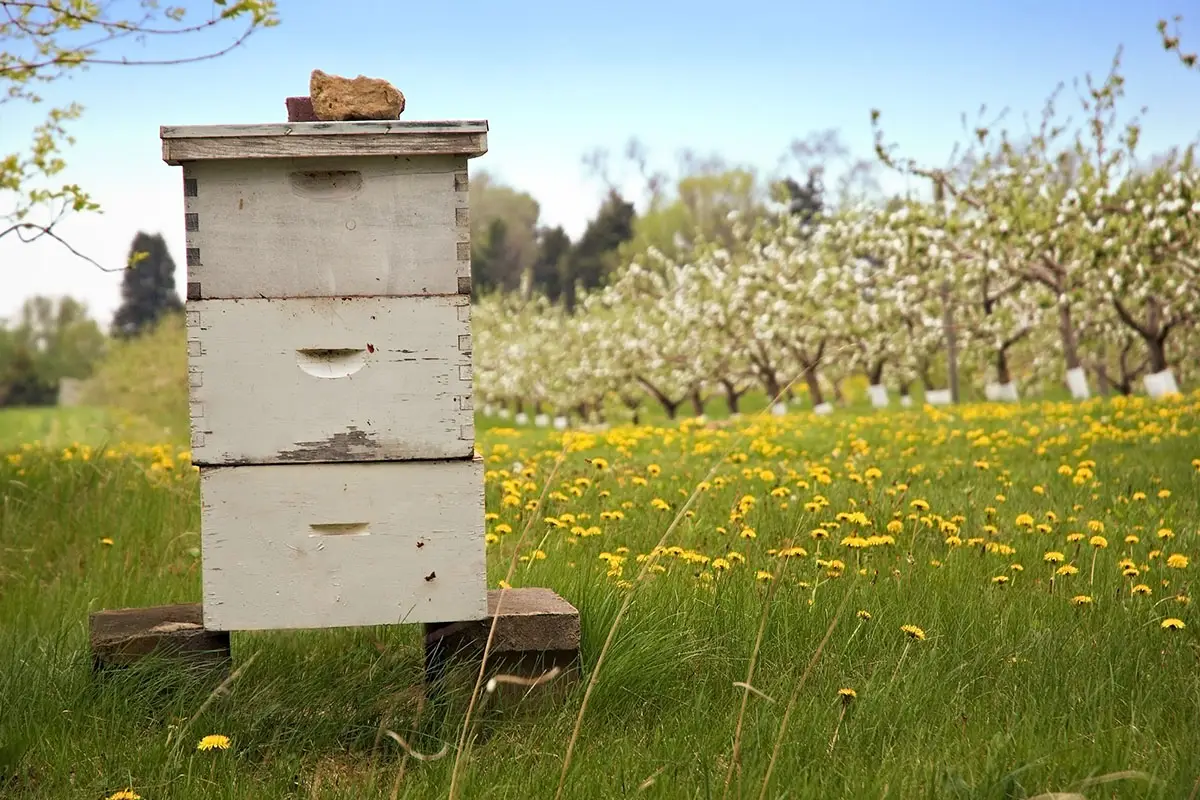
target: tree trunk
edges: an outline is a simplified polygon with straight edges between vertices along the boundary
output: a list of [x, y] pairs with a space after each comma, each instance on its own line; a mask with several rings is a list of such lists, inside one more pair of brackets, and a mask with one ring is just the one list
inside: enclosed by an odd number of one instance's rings
[[867, 374], [868, 380], [871, 385], [880, 385], [882, 382], [882, 376], [885, 365], [885, 360], [881, 359], [867, 369]]
[[1166, 354], [1165, 345], [1166, 335], [1159, 334], [1153, 337], [1143, 337], [1148, 351], [1150, 371], [1155, 373], [1164, 371], [1169, 368]]
[[846, 406], [846, 401], [842, 386], [843, 378], [839, 378], [832, 381], [832, 385], [835, 401], [838, 405]]
[[1005, 385], [1011, 383], [1011, 375], [1010, 368], [1007, 357], [1007, 346], [1001, 346], [996, 353], [997, 380], [1000, 385]]
[[804, 366], [803, 376], [814, 408], [822, 404], [824, 400], [816, 368]]
[[704, 398], [701, 393], [700, 389], [696, 388], [690, 394], [690, 399], [695, 416], [703, 416], [705, 412], [704, 402]]
[[780, 394], [781, 388], [776, 375], [773, 371], [766, 371], [761, 374], [761, 380], [772, 404], [776, 402]]
[[1078, 351], [1077, 339], [1069, 305], [1063, 305], [1059, 303], [1059, 328], [1065, 362], [1068, 370], [1075, 369], [1081, 366]]
[[739, 413], [739, 403], [742, 392], [738, 392], [734, 383], [722, 378], [721, 382], [724, 387], [728, 411], [731, 416]]

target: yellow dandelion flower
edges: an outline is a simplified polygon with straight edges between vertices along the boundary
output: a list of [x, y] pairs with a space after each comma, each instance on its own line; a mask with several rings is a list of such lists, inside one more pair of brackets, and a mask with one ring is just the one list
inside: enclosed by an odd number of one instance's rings
[[1133, 595], [1142, 596], [1149, 596], [1152, 592], [1151, 588], [1145, 584], [1139, 584], [1132, 587], [1131, 592]]
[[1064, 560], [1065, 557], [1063, 553], [1055, 551], [1049, 551], [1044, 554], [1043, 559], [1045, 562], [1053, 564], [1060, 563]]
[[1078, 568], [1070, 564], [1064, 564], [1055, 571], [1055, 574], [1061, 576], [1067, 576], [1077, 574], [1079, 572]]
[[1093, 597], [1086, 595], [1077, 595], [1072, 597], [1070, 601], [1072, 605], [1079, 606], [1089, 605], [1093, 603]]
[[866, 610], [858, 610], [856, 613], [856, 617], [861, 620], [865, 621], [869, 621], [872, 619], [872, 615]]
[[214, 735], [209, 735], [202, 738], [197, 745], [197, 750], [206, 751], [217, 749], [224, 750], [229, 749], [231, 744], [230, 740], [227, 736], [218, 734]]
[[1108, 547], [1108, 542], [1106, 538], [1102, 536], [1096, 535], [1089, 538], [1089, 544], [1093, 547], [1099, 549], [1103, 549]]
[[116, 792], [105, 799], [107, 800], [142, 800], [141, 796], [132, 790], [127, 788]]
[[999, 576], [994, 576], [991, 580], [992, 583], [998, 585], [1003, 585], [1009, 583], [1009, 576], [1005, 575], [997, 575]]
[[901, 631], [911, 638], [917, 640], [926, 640], [926, 633], [919, 627], [912, 625], [901, 625]]
[[1171, 555], [1167, 558], [1166, 563], [1169, 568], [1180, 569], [1186, 568], [1189, 564], [1189, 558], [1185, 555], [1176, 553]]
[[114, 546], [114, 539], [106, 537], [99, 540], [101, 544], [107, 546]]
[[1181, 620], [1176, 618], [1167, 618], [1161, 624], [1161, 628], [1169, 630], [1180, 630], [1186, 627], [1185, 623]]
[[755, 575], [756, 580], [763, 581], [771, 581], [774, 577], [772, 573], [764, 570], [758, 570]]
[[843, 703], [849, 703], [858, 697], [855, 689], [846, 687], [848, 688], [842, 688], [838, 690], [838, 696]]

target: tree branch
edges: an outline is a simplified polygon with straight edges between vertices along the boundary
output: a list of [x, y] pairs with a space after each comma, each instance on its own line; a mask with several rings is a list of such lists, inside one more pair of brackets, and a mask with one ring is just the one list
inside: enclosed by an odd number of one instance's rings
[[[102, 271], [108, 273], [123, 272], [127, 267], [115, 268], [105, 267], [93, 259], [77, 250], [52, 230], [52, 226], [43, 226], [32, 223], [16, 223], [0, 231], [0, 240], [10, 234], [15, 234], [22, 243], [31, 243], [45, 236], [49, 237], [60, 244], [77, 257], [86, 261]], [[35, 235], [27, 237], [23, 231], [37, 231]]]

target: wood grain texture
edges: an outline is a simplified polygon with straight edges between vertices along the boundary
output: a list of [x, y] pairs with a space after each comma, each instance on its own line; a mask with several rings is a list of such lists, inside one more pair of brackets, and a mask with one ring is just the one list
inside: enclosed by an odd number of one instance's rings
[[314, 122], [195, 126], [160, 126], [163, 160], [173, 165], [191, 161], [219, 159], [298, 158], [381, 155], [398, 156], [438, 154], [477, 157], [487, 153], [487, 121], [408, 122], [394, 121], [356, 121], [352, 122]]
[[302, 160], [192, 162], [183, 168], [195, 191], [184, 199], [189, 282], [198, 283], [199, 299], [224, 298], [346, 296], [384, 296], [458, 293], [461, 278], [470, 278], [470, 260], [462, 261], [459, 244], [469, 240], [469, 192], [458, 189], [457, 176], [468, 168], [465, 157], [441, 155], [416, 157], [381, 156]]
[[[452, 461], [290, 465], [201, 468], [204, 625], [209, 631], [333, 627], [483, 619], [487, 612], [483, 464], [478, 458]], [[340, 525], [352, 532], [336, 533]]]
[[193, 462], [203, 465], [218, 465], [463, 458], [472, 456], [474, 443], [471, 372], [469, 296], [453, 295], [386, 298], [313, 298], [187, 301], [186, 306]]
[[89, 636], [94, 670], [127, 666], [152, 657], [160, 657], [193, 667], [213, 667], [227, 669], [231, 661], [230, 638], [228, 633], [203, 629], [201, 604], [176, 604], [161, 606], [106, 610], [90, 613], [89, 618]]
[[357, 135], [363, 136], [384, 135], [402, 136], [408, 134], [486, 133], [489, 129], [488, 120], [368, 120], [364, 121], [331, 121], [272, 123], [195, 125], [189, 126], [160, 126], [160, 138], [165, 139], [217, 138], [237, 138], [249, 136], [260, 136], [317, 137], [324, 136]]

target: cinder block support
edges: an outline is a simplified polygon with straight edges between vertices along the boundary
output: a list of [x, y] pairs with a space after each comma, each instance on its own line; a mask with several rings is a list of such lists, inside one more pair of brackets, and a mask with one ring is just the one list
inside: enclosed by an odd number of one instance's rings
[[126, 666], [150, 657], [169, 659], [189, 667], [209, 668], [226, 672], [232, 663], [229, 632], [208, 631], [203, 627], [201, 603], [160, 606], [99, 611], [89, 614], [90, 643], [94, 670]]
[[[426, 683], [432, 687], [441, 683], [450, 664], [455, 661], [478, 661], [482, 656], [493, 624], [496, 628], [488, 654], [486, 676], [509, 675], [527, 679], [538, 678], [557, 666], [563, 673], [553, 680], [554, 685], [565, 686], [578, 677], [581, 629], [578, 610], [552, 590], [543, 587], [488, 591], [488, 620], [427, 624], [425, 641]], [[528, 691], [522, 687], [513, 687], [523, 694]]]

